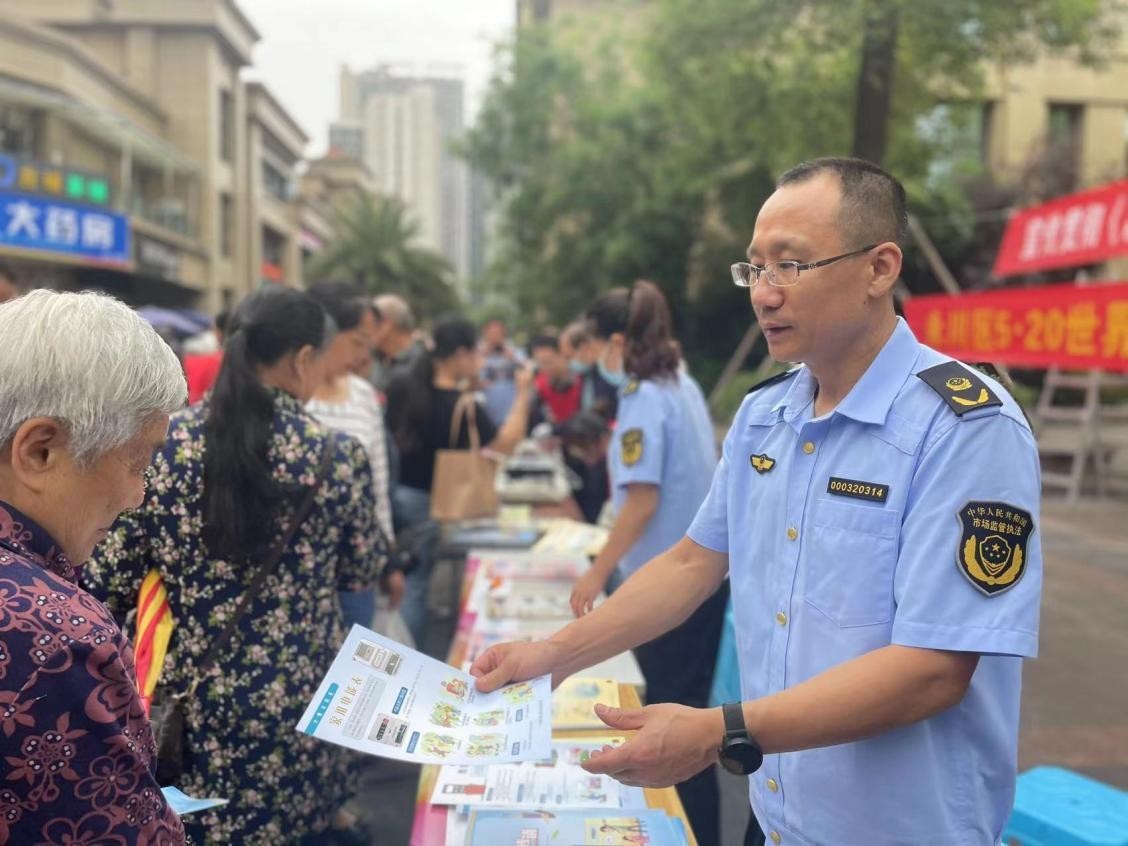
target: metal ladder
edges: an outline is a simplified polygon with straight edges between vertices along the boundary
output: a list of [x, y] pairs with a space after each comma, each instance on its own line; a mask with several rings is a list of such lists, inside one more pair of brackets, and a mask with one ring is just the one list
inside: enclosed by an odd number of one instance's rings
[[[1097, 495], [1104, 496], [1115, 491], [1128, 491], [1128, 403], [1115, 401], [1108, 396], [1109, 389], [1128, 389], [1128, 376], [1107, 374], [1099, 371], [1068, 372], [1053, 367], [1047, 372], [1033, 421], [1043, 465], [1064, 462], [1068, 470], [1042, 470], [1043, 488], [1063, 490], [1067, 502], [1076, 503], [1091, 475]], [[1063, 392], [1081, 392], [1081, 404], [1063, 402]]]

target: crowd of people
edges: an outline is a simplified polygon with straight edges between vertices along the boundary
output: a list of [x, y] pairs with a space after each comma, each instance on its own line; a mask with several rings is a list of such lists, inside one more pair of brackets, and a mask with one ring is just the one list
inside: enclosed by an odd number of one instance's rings
[[[421, 328], [408, 302], [389, 292], [374, 298], [343, 282], [258, 290], [215, 321], [215, 350], [178, 356], [135, 312], [101, 293], [11, 292], [0, 320], [0, 730], [9, 776], [0, 786], [0, 843], [361, 843], [372, 839], [346, 810], [358, 773], [352, 753], [293, 731], [350, 624], [377, 625], [394, 610], [421, 648], [432, 633], [426, 601], [443, 527], [431, 516], [438, 455], [447, 450], [509, 454], [534, 433], [571, 468], [578, 514], [610, 525], [609, 539], [571, 594], [576, 621], [547, 641], [491, 647], [473, 666], [482, 690], [549, 672], [557, 679], [632, 648], [647, 682], [646, 710], [600, 713], [609, 726], [639, 735], [584, 765], [632, 784], [677, 785], [699, 843], [721, 843], [715, 762], [748, 776], [753, 814], [746, 843], [996, 843], [1013, 791], [1020, 658], [1035, 653], [1040, 579], [1037, 454], [1022, 412], [999, 385], [920, 345], [892, 309], [905, 217], [903, 189], [888, 173], [858, 160], [824, 159], [790, 170], [761, 210], [747, 260], [733, 265], [776, 359], [805, 364], [752, 389], [719, 452], [706, 401], [683, 356], [664, 295], [647, 280], [605, 292], [564, 329], [541, 328], [522, 351], [497, 319], [479, 327], [455, 314]], [[169, 810], [157, 780], [157, 740], [138, 689], [128, 628], [147, 575], [162, 579], [174, 624], [159, 697], [184, 713], [173, 783], [191, 795], [224, 797], [230, 804], [182, 819]], [[711, 710], [707, 701], [730, 590], [736, 619], [744, 701]]]

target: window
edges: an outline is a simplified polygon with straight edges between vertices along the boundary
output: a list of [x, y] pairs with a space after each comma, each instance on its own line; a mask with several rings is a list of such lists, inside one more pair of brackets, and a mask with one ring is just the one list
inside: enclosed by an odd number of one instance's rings
[[284, 202], [288, 201], [291, 193], [289, 181], [284, 173], [267, 160], [262, 159], [261, 174], [263, 188], [267, 193]]
[[1048, 108], [1047, 151], [1050, 161], [1058, 162], [1063, 187], [1066, 191], [1075, 189], [1080, 182], [1083, 121], [1084, 114], [1083, 106], [1075, 104], [1049, 103]]
[[1076, 104], [1070, 104], [1050, 103], [1049, 107], [1048, 120], [1048, 133], [1050, 144], [1077, 147], [1080, 145], [1083, 114], [1083, 107]]
[[287, 242], [284, 236], [269, 227], [262, 227], [262, 261], [260, 272], [262, 280], [267, 283], [285, 284], [285, 253]]
[[234, 103], [232, 93], [226, 90], [221, 90], [220, 97], [219, 131], [220, 137], [220, 155], [223, 161], [230, 162], [234, 160], [234, 131], [235, 127], [234, 110]]
[[225, 193], [220, 195], [220, 231], [219, 235], [221, 257], [230, 258], [232, 254], [233, 238], [233, 203], [231, 195]]
[[0, 105], [0, 153], [4, 153], [35, 158], [39, 147], [39, 131], [38, 133], [39, 116], [32, 110], [18, 106]]
[[928, 145], [932, 152], [927, 173], [930, 186], [937, 187], [956, 178], [967, 179], [974, 178], [990, 166], [990, 136], [993, 102], [955, 101], [938, 105], [916, 120], [916, 136]]

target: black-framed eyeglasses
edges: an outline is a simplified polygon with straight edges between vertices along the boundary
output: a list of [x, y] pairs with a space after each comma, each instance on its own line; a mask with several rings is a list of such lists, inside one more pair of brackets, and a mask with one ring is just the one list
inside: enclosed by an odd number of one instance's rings
[[818, 268], [849, 258], [865, 254], [881, 244], [873, 244], [866, 247], [829, 258], [813, 262], [803, 263], [788, 260], [769, 262], [762, 266], [755, 265], [748, 262], [738, 262], [731, 265], [731, 273], [734, 284], [740, 287], [751, 288], [758, 284], [762, 275], [766, 274], [768, 284], [774, 287], [789, 287], [798, 284], [801, 272]]

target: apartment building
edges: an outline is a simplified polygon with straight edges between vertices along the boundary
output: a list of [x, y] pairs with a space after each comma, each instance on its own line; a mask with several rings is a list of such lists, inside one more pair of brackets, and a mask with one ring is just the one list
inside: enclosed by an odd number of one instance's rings
[[0, 260], [13, 264], [26, 284], [71, 289], [99, 287], [133, 302], [213, 310], [228, 304], [265, 282], [300, 286], [302, 229], [325, 231], [325, 222], [295, 200], [296, 169], [308, 138], [263, 85], [244, 81], [259, 34], [233, 0], [57, 0], [6, 0], [0, 27]]

